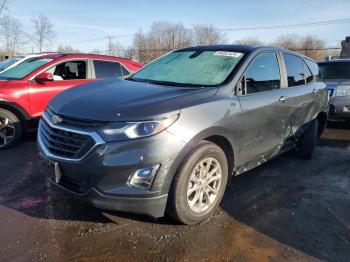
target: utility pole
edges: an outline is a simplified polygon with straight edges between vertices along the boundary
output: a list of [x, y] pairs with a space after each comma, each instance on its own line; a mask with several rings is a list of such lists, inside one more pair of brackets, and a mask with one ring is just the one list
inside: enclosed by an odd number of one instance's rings
[[113, 50], [112, 38], [113, 40], [114, 36], [107, 36], [108, 42], [108, 55], [112, 55], [112, 50], [113, 52], [112, 48]]
[[172, 49], [175, 50], [175, 35], [177, 31], [177, 28], [170, 28], [169, 31], [171, 32], [172, 36]]

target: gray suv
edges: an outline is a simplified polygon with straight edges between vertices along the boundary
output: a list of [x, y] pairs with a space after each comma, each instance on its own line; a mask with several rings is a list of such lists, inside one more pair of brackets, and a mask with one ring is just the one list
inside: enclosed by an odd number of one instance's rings
[[330, 95], [331, 99], [330, 98], [329, 120], [335, 120], [350, 121], [350, 58], [348, 59], [338, 59], [319, 63], [320, 73], [322, 80], [326, 83], [329, 90]]
[[177, 220], [186, 224], [196, 224], [208, 219], [220, 203], [230, 176], [244, 173], [289, 150], [293, 149], [300, 158], [311, 159], [319, 135], [323, 130], [327, 121], [327, 113], [329, 98], [325, 83], [317, 81], [318, 65], [312, 60], [297, 53], [271, 47], [230, 46], [204, 46], [182, 49], [166, 54], [125, 79], [118, 78], [99, 81], [69, 89], [51, 100], [40, 122], [38, 142], [46, 173], [53, 184], [91, 203], [98, 208], [139, 213], [161, 218], [166, 211]]

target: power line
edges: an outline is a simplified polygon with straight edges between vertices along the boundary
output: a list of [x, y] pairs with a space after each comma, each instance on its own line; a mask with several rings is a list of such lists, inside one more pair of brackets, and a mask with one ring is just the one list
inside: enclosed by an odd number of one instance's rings
[[329, 25], [343, 23], [350, 23], [350, 18], [343, 18], [345, 19], [329, 20], [319, 21], [315, 22], [303, 23], [295, 24], [279, 25], [267, 26], [251, 27], [247, 27], [227, 28], [219, 29], [217, 30], [228, 31], [233, 31], [252, 30], [258, 30], [277, 29], [289, 28], [298, 27], [308, 27], [312, 26]]
[[67, 42], [68, 44], [72, 44], [88, 42], [100, 40], [104, 40], [109, 37], [116, 38], [131, 37], [135, 35], [133, 34], [127, 34], [125, 35], [114, 35], [106, 36], [95, 38], [81, 40], [75, 41]]
[[[223, 31], [240, 31], [249, 30], [247, 31], [254, 30], [271, 30], [275, 29], [294, 28], [302, 27], [319, 26], [330, 25], [342, 23], [350, 23], [350, 18], [345, 18], [341, 19], [331, 20], [326, 20], [313, 22], [293, 24], [279, 25], [266, 26], [252, 27], [247, 27], [225, 28], [216, 28], [216, 30]], [[108, 38], [110, 43], [112, 38], [132, 37], [136, 34], [126, 34], [124, 35], [113, 35], [107, 36], [88, 39], [77, 41], [68, 42], [68, 44], [75, 44], [95, 41], [104, 40]], [[173, 47], [175, 43], [175, 29], [170, 27], [169, 31], [171, 32], [173, 41]], [[340, 42], [342, 40], [330, 40], [328, 41], [323, 41], [326, 42], [334, 42], [338, 41]]]

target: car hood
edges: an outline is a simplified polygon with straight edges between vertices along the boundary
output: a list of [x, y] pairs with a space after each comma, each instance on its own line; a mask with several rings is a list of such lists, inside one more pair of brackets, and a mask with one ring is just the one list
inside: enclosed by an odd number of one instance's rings
[[217, 88], [192, 88], [157, 85], [130, 81], [119, 78], [113, 78], [94, 82], [77, 86], [61, 93], [50, 101], [49, 106], [55, 113], [64, 116], [81, 119], [100, 121], [129, 121], [153, 119], [161, 116], [167, 113], [178, 111], [183, 107], [197, 102], [213, 95], [217, 92]]

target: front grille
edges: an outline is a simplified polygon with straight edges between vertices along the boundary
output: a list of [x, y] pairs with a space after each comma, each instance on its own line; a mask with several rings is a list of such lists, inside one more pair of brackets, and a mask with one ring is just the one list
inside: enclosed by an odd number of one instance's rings
[[44, 119], [40, 121], [39, 134], [40, 138], [47, 151], [55, 156], [67, 158], [72, 159], [80, 159], [87, 154], [96, 143], [94, 139], [90, 136], [85, 134], [81, 134], [76, 132], [68, 131], [59, 128], [51, 127]]
[[[62, 121], [61, 124], [70, 126], [89, 127], [98, 127], [103, 125], [107, 122], [99, 121], [85, 120], [73, 118], [71, 117], [63, 116], [59, 115], [62, 117]], [[45, 112], [45, 113], [50, 120], [55, 114], [51, 109], [47, 108]]]

